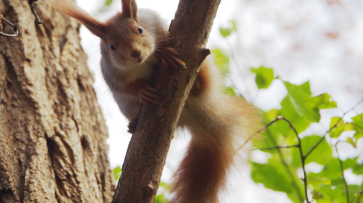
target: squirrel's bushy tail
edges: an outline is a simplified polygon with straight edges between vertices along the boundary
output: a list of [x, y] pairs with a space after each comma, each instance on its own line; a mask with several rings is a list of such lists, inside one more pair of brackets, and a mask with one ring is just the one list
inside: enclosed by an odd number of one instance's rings
[[238, 147], [240, 147], [249, 136], [253, 134], [258, 127], [259, 120], [256, 108], [247, 103], [244, 99], [236, 96], [229, 96], [222, 93], [218, 72], [213, 66], [203, 63], [199, 75], [201, 78], [196, 88], [202, 87], [204, 91], [196, 91], [201, 93], [195, 95], [191, 94], [188, 99], [181, 115], [178, 125], [186, 128], [191, 132], [192, 138], [188, 147], [186, 154], [174, 176], [171, 192], [174, 196], [170, 203], [219, 203], [218, 194], [225, 185], [228, 173], [233, 165], [239, 160], [241, 153], [235, 154]]
[[174, 199], [170, 202], [177, 203], [218, 203], [218, 194], [220, 190], [224, 185], [228, 168], [230, 167], [232, 160], [231, 154], [226, 148], [219, 143], [216, 143], [212, 141], [198, 140], [192, 139], [188, 147], [185, 157], [181, 163], [178, 170], [175, 174], [175, 181], [173, 187], [173, 192], [175, 192]]

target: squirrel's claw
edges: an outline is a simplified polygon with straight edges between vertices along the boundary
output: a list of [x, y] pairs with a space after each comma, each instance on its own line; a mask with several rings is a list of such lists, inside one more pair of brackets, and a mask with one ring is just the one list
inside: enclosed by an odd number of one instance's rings
[[135, 82], [138, 88], [139, 95], [138, 95], [141, 102], [147, 104], [157, 104], [159, 100], [158, 96], [156, 94], [157, 90], [151, 87], [147, 84], [147, 82], [142, 79], [139, 79], [136, 81]]
[[162, 66], [167, 67], [169, 66], [173, 68], [174, 69], [176, 69], [181, 66], [185, 68], [186, 68], [186, 66], [184, 62], [180, 59], [178, 54], [173, 48], [169, 47], [160, 47], [156, 50], [155, 54], [161, 59]]
[[139, 93], [139, 97], [141, 102], [147, 104], [157, 104], [158, 102], [158, 96], [154, 93], [157, 91], [149, 86], [146, 87], [140, 88]]
[[158, 96], [156, 94], [145, 88], [141, 88], [139, 92], [140, 101], [143, 103], [148, 104], [152, 103], [153, 104], [157, 104], [158, 102]]

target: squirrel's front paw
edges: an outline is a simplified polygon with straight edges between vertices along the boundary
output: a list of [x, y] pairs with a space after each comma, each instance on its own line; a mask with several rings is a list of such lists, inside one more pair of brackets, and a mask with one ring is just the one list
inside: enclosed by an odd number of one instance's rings
[[160, 59], [163, 67], [171, 67], [174, 69], [176, 69], [181, 66], [185, 68], [187, 68], [186, 67], [185, 63], [181, 60], [180, 61], [178, 53], [173, 49], [173, 48], [169, 47], [158, 47], [155, 52], [155, 53]]
[[139, 87], [139, 97], [141, 102], [147, 104], [157, 104], [159, 100], [158, 101], [158, 97], [156, 94], [157, 90], [149, 86], [144, 80], [141, 79], [136, 82], [138, 87]]
[[139, 93], [139, 97], [141, 102], [147, 104], [151, 104], [149, 103], [156, 104], [158, 103], [158, 96], [154, 93], [156, 93], [156, 91], [155, 89], [150, 87], [151, 86], [147, 86], [140, 88]]

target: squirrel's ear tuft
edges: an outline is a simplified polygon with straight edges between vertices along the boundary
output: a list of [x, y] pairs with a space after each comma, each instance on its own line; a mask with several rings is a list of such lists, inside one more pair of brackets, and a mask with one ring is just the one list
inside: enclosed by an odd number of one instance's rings
[[136, 0], [121, 0], [122, 2], [122, 14], [127, 17], [130, 18], [131, 18], [137, 21], [137, 5], [135, 1]]
[[77, 20], [82, 24], [86, 26], [92, 33], [101, 38], [105, 37], [106, 30], [105, 26], [106, 27], [105, 23], [99, 21], [95, 19], [86, 12], [80, 8], [75, 4], [75, 2], [67, 0], [53, 0], [52, 3], [53, 8], [64, 14], [76, 19]]
[[83, 23], [93, 34], [101, 38], [102, 39], [104, 39], [106, 35], [106, 26], [105, 24], [101, 22], [95, 21], [96, 22], [91, 22]]

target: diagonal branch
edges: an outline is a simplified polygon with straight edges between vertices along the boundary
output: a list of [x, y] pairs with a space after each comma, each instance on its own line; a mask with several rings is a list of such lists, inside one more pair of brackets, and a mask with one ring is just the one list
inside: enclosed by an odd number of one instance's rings
[[220, 0], [180, 0], [175, 17], [169, 28], [172, 47], [178, 52], [182, 60], [186, 63], [187, 69], [182, 68], [177, 71], [161, 68], [156, 71], [154, 88], [158, 90], [161, 101], [159, 105], [143, 105], [138, 116], [138, 124], [130, 142], [122, 169], [123, 172], [118, 184], [113, 200], [113, 202], [151, 203], [154, 199], [159, 186], [160, 179], [171, 140], [182, 110], [193, 83], [198, 73], [200, 64], [210, 52], [205, 47]]
[[352, 203], [358, 203], [358, 202], [360, 199], [363, 193], [363, 190], [361, 190], [358, 194], [354, 202]]
[[355, 107], [356, 107], [363, 102], [363, 100], [362, 98], [359, 102], [350, 109], [343, 114], [338, 120], [321, 138], [309, 151], [310, 152], [307, 152], [304, 156], [304, 158], [307, 158], [314, 149], [315, 151], [315, 149], [325, 138], [328, 133], [338, 125], [338, 124], [343, 118], [346, 114], [355, 109]]
[[233, 154], [233, 156], [237, 154], [237, 152], [243, 148], [252, 138], [261, 132], [268, 128], [268, 127], [276, 122], [282, 118], [280, 117], [278, 117], [276, 118], [267, 124], [257, 131], [247, 138], [243, 144], [236, 150], [235, 151]]
[[299, 147], [299, 145], [291, 145], [287, 146], [276, 146], [272, 147], [260, 148], [254, 148], [251, 150], [262, 150], [260, 151], [265, 150], [280, 149], [281, 148], [292, 148]]
[[339, 140], [335, 145], [335, 150], [336, 148], [337, 155], [340, 165], [342, 176], [345, 186], [346, 195], [347, 201], [347, 203], [349, 203], [349, 191], [347, 183], [345, 177], [344, 172], [344, 168], [343, 163], [339, 156], [339, 153], [337, 145], [341, 142]]

